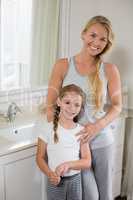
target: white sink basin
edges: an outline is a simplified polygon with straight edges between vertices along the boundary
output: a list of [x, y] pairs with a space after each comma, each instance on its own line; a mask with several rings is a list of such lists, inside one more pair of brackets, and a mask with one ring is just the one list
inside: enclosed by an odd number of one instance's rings
[[12, 141], [8, 140], [8, 139], [3, 137], [3, 136], [0, 135], [0, 149], [5, 147], [6, 146], [13, 144], [12, 143]]
[[0, 137], [1, 143], [3, 139], [13, 142], [21, 142], [29, 140], [36, 141], [37, 137], [35, 130], [35, 124], [29, 124], [24, 126], [18, 127], [16, 127], [4, 128], [0, 130]]

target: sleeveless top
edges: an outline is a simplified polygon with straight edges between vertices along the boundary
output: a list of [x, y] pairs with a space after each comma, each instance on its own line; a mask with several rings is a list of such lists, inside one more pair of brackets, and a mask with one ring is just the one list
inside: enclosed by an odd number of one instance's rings
[[[91, 84], [89, 80], [89, 76], [85, 75], [82, 75], [77, 71], [74, 59], [74, 57], [72, 57], [69, 59], [69, 63], [68, 70], [65, 77], [63, 81], [63, 86], [70, 84], [74, 84], [82, 88], [86, 95], [86, 102], [84, 107], [84, 111], [79, 121], [79, 123], [83, 124], [83, 125], [88, 123], [89, 122], [94, 122], [98, 119], [104, 116], [106, 113], [104, 110], [104, 104], [106, 104], [107, 100], [107, 86], [108, 82], [106, 76], [103, 63], [101, 63], [99, 70], [100, 79], [102, 80], [103, 84], [103, 98], [101, 107], [97, 112], [94, 101], [94, 97], [92, 88]], [[90, 144], [91, 149], [102, 148], [106, 146], [111, 145], [114, 141], [113, 135], [111, 130], [111, 126], [109, 125], [104, 128], [95, 136], [91, 139]]]

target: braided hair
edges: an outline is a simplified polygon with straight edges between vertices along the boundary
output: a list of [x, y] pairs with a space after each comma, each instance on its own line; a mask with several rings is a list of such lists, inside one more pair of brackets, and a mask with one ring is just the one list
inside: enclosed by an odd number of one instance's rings
[[[83, 110], [85, 102], [85, 94], [82, 90], [81, 88], [76, 85], [72, 84], [65, 86], [62, 88], [61, 89], [59, 94], [59, 98], [61, 99], [65, 96], [67, 92], [74, 92], [80, 96], [81, 96], [82, 100], [81, 110], [80, 111], [78, 115], [74, 117], [73, 121], [76, 122], [77, 122], [81, 114], [81, 113]], [[54, 138], [54, 143], [58, 143], [59, 139], [57, 131], [58, 127], [59, 116], [60, 112], [60, 107], [56, 104], [54, 107], [54, 117], [53, 122]]]

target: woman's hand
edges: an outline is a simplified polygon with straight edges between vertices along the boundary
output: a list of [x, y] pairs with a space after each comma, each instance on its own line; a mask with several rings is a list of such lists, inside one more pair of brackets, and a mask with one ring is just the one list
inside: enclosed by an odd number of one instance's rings
[[55, 171], [58, 176], [65, 176], [63, 175], [69, 171], [69, 163], [65, 162], [67, 163], [63, 163], [56, 167]]
[[52, 171], [50, 172], [48, 177], [50, 182], [52, 183], [50, 184], [56, 185], [54, 186], [58, 185], [61, 179], [60, 176], [59, 176], [54, 172]]
[[100, 127], [97, 123], [88, 123], [84, 126], [84, 129], [83, 129], [78, 133], [75, 135], [80, 137], [78, 137], [78, 141], [80, 141], [84, 143], [89, 141], [94, 137], [95, 137], [98, 132], [99, 132], [101, 128]]

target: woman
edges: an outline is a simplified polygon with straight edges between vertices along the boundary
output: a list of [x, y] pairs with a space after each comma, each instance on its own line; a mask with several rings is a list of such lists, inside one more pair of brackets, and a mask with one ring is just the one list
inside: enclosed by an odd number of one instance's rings
[[[47, 118], [50, 122], [53, 118], [53, 106], [58, 96], [58, 93], [61, 87], [68, 84], [75, 84], [81, 87], [86, 94], [87, 98], [86, 99], [85, 112], [84, 112], [80, 122], [84, 125], [84, 129], [79, 133], [80, 139], [84, 142], [88, 141], [91, 149], [92, 157], [92, 168], [87, 170], [83, 171], [82, 175], [83, 193], [83, 200], [112, 200], [112, 185], [113, 143], [113, 136], [111, 132], [109, 124], [117, 117], [121, 110], [122, 101], [121, 98], [121, 88], [120, 77], [119, 72], [116, 65], [109, 63], [103, 62], [102, 56], [111, 48], [114, 37], [110, 21], [106, 17], [102, 16], [95, 16], [87, 23], [81, 34], [81, 38], [83, 42], [83, 47], [79, 53], [69, 59], [64, 58], [57, 61], [54, 66], [49, 84], [47, 100]], [[107, 102], [106, 97], [108, 96], [110, 100], [110, 105], [106, 113], [104, 110], [104, 106]]]

